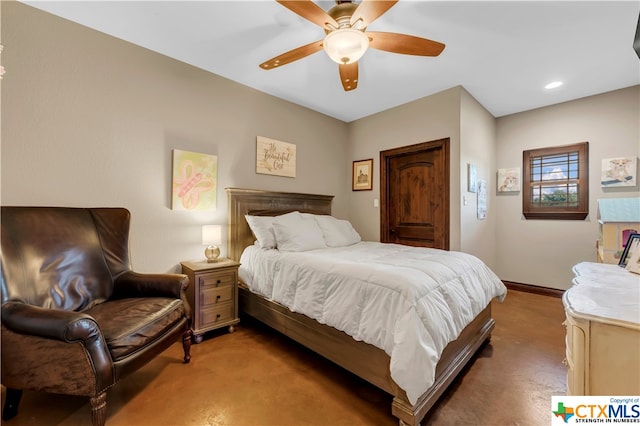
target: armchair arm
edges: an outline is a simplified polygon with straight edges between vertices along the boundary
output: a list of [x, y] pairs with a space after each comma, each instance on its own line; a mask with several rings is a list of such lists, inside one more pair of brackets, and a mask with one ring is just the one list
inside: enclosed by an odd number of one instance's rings
[[114, 282], [114, 289], [113, 298], [146, 297], [167, 297], [181, 299], [184, 306], [186, 317], [191, 321], [191, 308], [187, 298], [186, 291], [189, 285], [189, 277], [183, 274], [142, 274], [131, 271], [119, 275]]
[[94, 318], [86, 314], [77, 312], [43, 308], [19, 302], [11, 301], [1, 305], [1, 318], [3, 325], [14, 333], [69, 343], [82, 343], [93, 366], [96, 378], [96, 385], [98, 389], [105, 389], [115, 382], [115, 373], [111, 356], [105, 340], [99, 327]]
[[101, 337], [101, 332], [95, 320], [90, 316], [79, 312], [54, 309], [48, 309], [18, 302], [6, 302], [1, 309], [1, 318], [6, 327], [19, 334], [24, 334], [67, 342], [71, 342], [81, 340], [86, 341]]
[[116, 278], [114, 282], [114, 289], [113, 298], [146, 297], [161, 297], [182, 298], [189, 284], [189, 280], [187, 276], [182, 274], [142, 274], [131, 271], [127, 271]]

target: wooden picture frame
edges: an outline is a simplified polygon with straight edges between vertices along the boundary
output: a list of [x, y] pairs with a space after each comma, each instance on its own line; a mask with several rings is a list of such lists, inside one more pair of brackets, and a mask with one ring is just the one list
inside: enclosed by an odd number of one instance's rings
[[640, 233], [635, 233], [630, 235], [625, 246], [619, 261], [618, 265], [622, 267], [626, 267], [633, 252], [633, 248], [638, 245], [639, 245], [640, 241]]
[[363, 160], [353, 161], [352, 176], [352, 191], [373, 190], [373, 159], [367, 159]]

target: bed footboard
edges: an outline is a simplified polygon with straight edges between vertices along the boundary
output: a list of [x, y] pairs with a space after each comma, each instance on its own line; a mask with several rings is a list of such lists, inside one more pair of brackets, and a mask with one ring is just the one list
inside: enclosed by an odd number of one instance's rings
[[[389, 372], [390, 358], [384, 351], [372, 345], [354, 339], [345, 333], [331, 327], [319, 323], [304, 315], [292, 312], [287, 308], [274, 302], [269, 301], [253, 293], [246, 288], [240, 287], [239, 296], [240, 313], [248, 315], [269, 326], [308, 348], [392, 395], [396, 395], [399, 389], [391, 379]], [[367, 359], [367, 363], [363, 363], [361, 359]]]
[[[458, 339], [452, 342], [446, 347], [436, 368], [436, 382], [419, 399], [415, 406], [411, 406], [403, 390], [399, 388], [391, 378], [389, 368], [391, 358], [382, 350], [367, 343], [356, 341], [345, 333], [320, 323], [305, 316], [291, 311], [283, 306], [265, 299], [241, 286], [239, 293], [240, 312], [252, 317], [278, 331], [388, 393], [394, 396], [391, 408], [392, 414], [399, 419], [399, 424], [417, 426], [457, 375], [472, 358], [475, 353], [490, 336], [495, 323], [491, 316], [491, 305], [487, 306], [463, 331]], [[362, 363], [361, 359], [367, 359], [368, 363]]]
[[495, 326], [495, 322], [491, 316], [491, 303], [462, 331], [458, 338], [446, 347], [436, 367], [436, 378], [434, 383], [418, 400], [415, 406], [411, 406], [403, 392], [395, 396], [392, 405], [392, 414], [399, 419], [401, 425], [419, 426], [421, 421], [460, 372], [471, 360], [480, 347], [490, 339], [492, 331]]

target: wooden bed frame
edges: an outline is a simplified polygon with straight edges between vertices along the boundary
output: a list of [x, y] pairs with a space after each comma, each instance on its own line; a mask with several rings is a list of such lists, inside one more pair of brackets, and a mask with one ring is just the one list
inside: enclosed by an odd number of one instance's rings
[[[264, 323], [392, 395], [392, 414], [399, 419], [399, 424], [417, 426], [456, 376], [470, 360], [481, 345], [489, 339], [495, 323], [491, 316], [491, 303], [463, 330], [458, 338], [446, 347], [437, 366], [435, 383], [420, 397], [414, 406], [409, 403], [404, 391], [396, 385], [389, 375], [390, 358], [382, 349], [354, 339], [345, 333], [300, 314], [292, 312], [287, 308], [253, 293], [240, 282], [239, 299], [240, 311]], [[258, 212], [269, 215], [296, 210], [321, 214], [331, 214], [331, 204], [333, 196], [227, 188], [229, 213], [228, 240], [228, 256], [238, 262], [244, 248], [254, 243], [255, 239], [245, 219], [246, 214]]]

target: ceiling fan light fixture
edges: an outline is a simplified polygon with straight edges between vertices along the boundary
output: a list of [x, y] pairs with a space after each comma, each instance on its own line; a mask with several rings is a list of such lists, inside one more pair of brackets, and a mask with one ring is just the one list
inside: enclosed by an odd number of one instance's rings
[[339, 64], [350, 64], [359, 60], [365, 53], [369, 46], [369, 39], [364, 32], [351, 28], [342, 28], [329, 32], [326, 36], [323, 43], [323, 47], [328, 56], [335, 62]]

